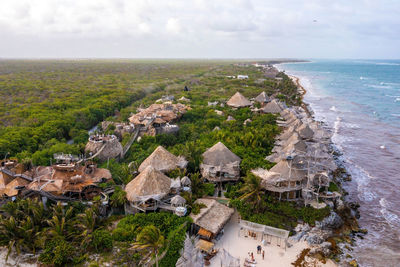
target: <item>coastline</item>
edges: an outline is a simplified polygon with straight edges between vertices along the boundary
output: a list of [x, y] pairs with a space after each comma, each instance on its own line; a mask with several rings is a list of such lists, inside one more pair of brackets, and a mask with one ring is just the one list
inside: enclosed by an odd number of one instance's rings
[[[332, 250], [328, 258], [335, 259], [338, 264], [347, 264], [351, 266], [358, 266], [357, 260], [351, 255], [353, 250], [352, 248], [355, 244], [355, 237], [363, 239], [363, 235], [367, 234], [367, 229], [361, 229], [357, 219], [359, 215], [359, 204], [347, 201], [345, 197], [348, 194], [343, 187], [342, 183], [351, 181], [351, 177], [348, 171], [345, 167], [344, 160], [340, 156], [343, 152], [333, 143], [332, 136], [329, 138], [331, 151], [335, 155], [335, 161], [338, 167], [337, 171], [333, 172], [333, 180], [338, 186], [343, 196], [343, 203], [342, 214], [337, 210], [335, 210], [343, 220], [343, 226], [338, 229], [332, 229], [334, 233], [327, 238], [325, 237], [325, 242], [334, 242], [337, 247], [336, 251]], [[294, 75], [285, 73], [296, 85], [301, 98], [301, 106], [307, 114], [307, 117], [313, 122], [319, 122], [326, 126], [327, 126], [323, 121], [318, 120], [313, 116], [314, 112], [311, 107], [310, 104], [305, 101], [305, 97], [308, 91], [301, 82], [301, 78]], [[328, 127], [329, 132], [334, 132], [334, 128]], [[285, 71], [281, 68], [276, 68], [280, 71]]]

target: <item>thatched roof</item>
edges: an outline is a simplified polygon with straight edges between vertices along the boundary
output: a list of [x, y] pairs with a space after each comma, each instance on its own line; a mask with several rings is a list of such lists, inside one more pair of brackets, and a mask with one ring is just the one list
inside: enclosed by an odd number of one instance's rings
[[174, 196], [171, 200], [171, 204], [175, 206], [184, 205], [186, 204], [186, 200], [181, 196], [179, 195]]
[[237, 107], [235, 108], [251, 106], [251, 102], [239, 92], [237, 92], [228, 100], [227, 105], [228, 105], [232, 107]]
[[269, 99], [265, 91], [264, 91], [258, 95], [255, 99], [257, 102], [261, 103], [265, 103], [269, 101]]
[[299, 128], [298, 126], [297, 131], [302, 138], [305, 139], [312, 139], [314, 135], [314, 133], [308, 125], [308, 124], [303, 123]]
[[286, 160], [282, 160], [279, 162], [273, 167], [268, 171], [270, 172], [279, 173], [283, 179], [291, 181], [302, 180], [306, 178], [307, 177], [307, 173], [306, 171], [297, 169], [295, 165], [290, 162]]
[[195, 224], [209, 231], [215, 235], [218, 233], [229, 220], [233, 214], [234, 210], [224, 205], [213, 199], [200, 198], [194, 202], [198, 204], [202, 203], [207, 207], [200, 209], [200, 213], [196, 215], [192, 213], [190, 216]]
[[129, 201], [133, 202], [145, 200], [152, 198], [161, 198], [170, 192], [171, 179], [153, 167], [148, 165], [139, 175], [126, 185], [125, 190], [127, 194], [126, 196]]
[[160, 171], [165, 172], [178, 168], [184, 169], [187, 165], [187, 161], [182, 157], [177, 157], [171, 153], [161, 146], [158, 146], [149, 157], [146, 158], [139, 167], [139, 172], [141, 172], [147, 167], [151, 165], [152, 166], [156, 169]]
[[277, 100], [274, 99], [268, 103], [261, 109], [263, 113], [279, 113], [283, 110], [277, 101]]
[[240, 157], [239, 157], [229, 150], [223, 143], [219, 142], [213, 146], [207, 150], [207, 151], [202, 154], [203, 158], [203, 163], [207, 165], [218, 166], [219, 166], [235, 162], [239, 162], [241, 161]]
[[173, 121], [181, 117], [186, 111], [190, 109], [189, 107], [184, 105], [180, 103], [174, 104], [165, 103], [163, 104], [151, 104], [148, 108], [144, 109], [138, 109], [138, 113], [132, 115], [129, 119], [130, 122], [136, 125], [146, 125], [150, 122], [152, 117], [157, 117], [155, 123], [165, 123]]
[[19, 190], [15, 188], [17, 187], [21, 187], [25, 186], [30, 182], [22, 178], [16, 177], [18, 178], [14, 178], [11, 182], [6, 185], [3, 192], [6, 196], [10, 197], [15, 196], [17, 195]]

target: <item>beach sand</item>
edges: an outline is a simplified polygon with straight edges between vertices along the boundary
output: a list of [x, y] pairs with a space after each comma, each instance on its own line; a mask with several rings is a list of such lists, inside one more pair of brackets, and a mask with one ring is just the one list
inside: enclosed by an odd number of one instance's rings
[[24, 257], [20, 256], [17, 256], [13, 254], [11, 254], [6, 263], [7, 248], [1, 247], [0, 248], [0, 266], [11, 266], [30, 267], [34, 267], [38, 265], [35, 262], [34, 264], [25, 262]]
[[[239, 237], [239, 231], [240, 227], [238, 223], [238, 215], [235, 213], [224, 229], [224, 234], [220, 240], [216, 243], [215, 248], [222, 251], [222, 247], [234, 257], [240, 258], [240, 264], [243, 266], [245, 258], [248, 258], [248, 253], [253, 252], [255, 259], [257, 263], [256, 266], [269, 266], [280, 267], [293, 266], [291, 263], [295, 262], [299, 254], [305, 249], [310, 248], [306, 242], [299, 242], [293, 243], [291, 247], [289, 248], [278, 247], [274, 241], [266, 246], [262, 246], [261, 242], [249, 237], [247, 238], [243, 237]], [[218, 253], [211, 261], [211, 267], [221, 267], [220, 255], [223, 253]], [[337, 266], [335, 263], [329, 260], [324, 264], [318, 261], [310, 266], [323, 266], [332, 267]], [[265, 257], [263, 261], [261, 254], [257, 254], [257, 246], [260, 245], [265, 252]]]

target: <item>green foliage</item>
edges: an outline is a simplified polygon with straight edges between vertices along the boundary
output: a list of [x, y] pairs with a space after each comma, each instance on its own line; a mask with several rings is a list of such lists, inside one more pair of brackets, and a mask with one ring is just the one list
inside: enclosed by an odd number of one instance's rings
[[99, 251], [111, 250], [113, 246], [113, 240], [112, 236], [109, 231], [97, 229], [93, 233], [93, 237], [91, 243], [91, 245], [96, 251], [101, 252]]
[[340, 191], [339, 187], [335, 184], [337, 183], [331, 182], [329, 184], [328, 191], [332, 192], [336, 192], [334, 191], [338, 192]]
[[215, 185], [212, 183], [204, 183], [203, 186], [204, 190], [204, 194], [209, 196], [213, 196], [215, 191]]
[[111, 206], [115, 208], [119, 208], [123, 207], [126, 202], [126, 193], [121, 187], [117, 186], [115, 186], [114, 192], [111, 196], [110, 198], [110, 202]]
[[330, 208], [328, 207], [321, 209], [315, 209], [311, 207], [296, 206], [296, 203], [288, 202], [278, 202], [269, 197], [269, 199], [261, 203], [261, 210], [257, 212], [252, 204], [239, 199], [234, 199], [229, 202], [237, 209], [243, 219], [262, 224], [284, 229], [291, 230], [296, 226], [298, 221], [301, 220], [311, 225], [315, 225], [315, 221], [319, 221], [328, 216], [330, 212]]
[[208, 207], [205, 204], [201, 203], [195, 203], [194, 205], [193, 203], [192, 209], [192, 213], [195, 215], [199, 214], [201, 209], [204, 208]]
[[53, 264], [56, 266], [66, 265], [67, 264], [72, 263], [76, 252], [75, 248], [67, 241], [61, 238], [62, 239], [56, 239], [52, 240], [46, 244], [44, 251], [40, 254], [39, 259], [39, 261], [44, 263], [47, 264]]

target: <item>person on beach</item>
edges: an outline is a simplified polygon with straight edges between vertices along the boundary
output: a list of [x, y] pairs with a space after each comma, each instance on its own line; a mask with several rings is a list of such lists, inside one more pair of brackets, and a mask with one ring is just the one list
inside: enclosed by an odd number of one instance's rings
[[254, 261], [254, 255], [252, 251], [251, 254], [251, 260]]
[[262, 252], [262, 259], [264, 260], [265, 251], [263, 249]]
[[261, 252], [261, 247], [259, 244], [257, 247], [257, 254], [260, 254]]

